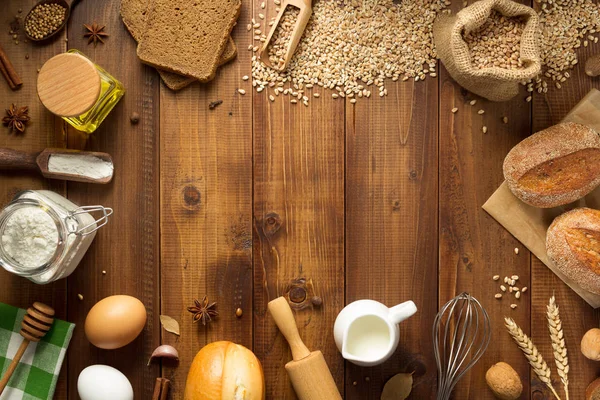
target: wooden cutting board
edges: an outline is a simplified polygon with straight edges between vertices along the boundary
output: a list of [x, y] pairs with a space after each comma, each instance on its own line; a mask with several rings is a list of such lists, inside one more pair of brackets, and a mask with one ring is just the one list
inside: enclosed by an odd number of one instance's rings
[[[508, 187], [505, 181], [488, 200], [483, 206], [484, 209], [537, 257], [564, 282], [590, 305], [594, 308], [600, 308], [600, 296], [589, 292], [583, 289], [577, 284], [562, 274], [558, 268], [550, 261], [546, 253], [545, 240], [547, 230], [554, 218], [568, 210], [579, 207], [585, 207], [600, 209], [600, 187], [584, 198], [574, 203], [565, 206], [548, 209], [541, 209], [527, 205], [514, 196]], [[563, 122], [574, 122], [590, 126], [600, 133], [600, 91], [592, 89], [571, 111], [563, 120]]]

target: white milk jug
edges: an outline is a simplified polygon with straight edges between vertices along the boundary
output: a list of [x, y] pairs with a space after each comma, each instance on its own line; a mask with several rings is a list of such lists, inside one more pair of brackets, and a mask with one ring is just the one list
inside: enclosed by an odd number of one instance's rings
[[399, 343], [399, 328], [398, 324], [416, 313], [417, 309], [414, 302], [408, 301], [390, 308], [381, 303], [371, 300], [358, 300], [345, 307], [337, 316], [334, 327], [334, 336], [336, 344], [344, 359], [361, 366], [373, 366], [385, 362], [395, 351]]

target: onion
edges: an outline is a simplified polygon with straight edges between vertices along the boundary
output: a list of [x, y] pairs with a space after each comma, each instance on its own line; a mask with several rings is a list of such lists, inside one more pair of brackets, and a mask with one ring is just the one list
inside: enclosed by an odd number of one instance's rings
[[235, 400], [263, 400], [265, 396], [264, 374], [260, 362], [252, 352], [243, 346], [225, 341], [218, 341], [210, 344], [202, 348], [195, 357], [190, 368], [187, 378], [184, 396], [184, 400], [228, 399]]

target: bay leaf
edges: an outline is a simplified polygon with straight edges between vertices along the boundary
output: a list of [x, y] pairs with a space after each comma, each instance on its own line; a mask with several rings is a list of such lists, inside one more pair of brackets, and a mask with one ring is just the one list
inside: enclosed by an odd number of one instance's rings
[[385, 385], [380, 400], [405, 400], [410, 394], [412, 390], [413, 384], [413, 378], [412, 373], [399, 373], [388, 380]]
[[180, 334], [180, 328], [179, 324], [176, 320], [169, 316], [165, 315], [160, 315], [160, 320], [161, 324], [166, 331], [174, 334], [179, 336]]

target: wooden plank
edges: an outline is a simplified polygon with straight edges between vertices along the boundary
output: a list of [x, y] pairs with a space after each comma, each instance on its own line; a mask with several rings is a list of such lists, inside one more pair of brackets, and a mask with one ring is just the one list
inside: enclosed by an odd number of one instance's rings
[[361, 299], [372, 299], [390, 306], [412, 299], [418, 307], [418, 314], [400, 325], [400, 345], [394, 356], [381, 366], [367, 369], [347, 363], [346, 394], [348, 399], [378, 399], [386, 381], [399, 372], [415, 372], [414, 398], [433, 398], [437, 376], [430, 335], [432, 322], [437, 312], [437, 243], [438, 123], [437, 119], [438, 91], [437, 79], [432, 78], [422, 82], [387, 82], [389, 95], [383, 99], [377, 98], [359, 100], [355, 106], [347, 102], [346, 123], [347, 172], [346, 189], [346, 261], [346, 287], [347, 303]]
[[[580, 352], [580, 341], [586, 331], [598, 326], [600, 311], [593, 309], [564, 283], [538, 259], [532, 256], [532, 294], [531, 311], [532, 327], [540, 327], [531, 331], [532, 339], [551, 368], [554, 387], [564, 400], [564, 393], [555, 366], [549, 333], [546, 327], [546, 306], [550, 297], [554, 294], [560, 311], [570, 366], [569, 377], [570, 399], [584, 398], [585, 389], [598, 375], [598, 366], [586, 359]], [[586, 76], [584, 72], [584, 63], [588, 56], [597, 53], [597, 44], [586, 48], [581, 48], [577, 53], [579, 57], [579, 65], [570, 72], [571, 78], [564, 82], [561, 90], [551, 87], [546, 95], [535, 95], [533, 99], [533, 131], [537, 132], [560, 122], [579, 101], [593, 88], [600, 88], [599, 81]], [[545, 393], [550, 397], [550, 393], [533, 373], [531, 379], [532, 397], [539, 391]]]
[[[146, 362], [159, 341], [159, 252], [158, 133], [158, 79], [155, 70], [143, 66], [136, 57], [135, 44], [122, 24], [119, 14], [119, 2], [80, 2], [75, 7], [70, 21], [69, 47], [79, 49], [123, 83], [128, 92], [94, 134], [85, 141], [80, 133], [69, 127], [69, 147], [112, 153], [115, 166], [115, 177], [110, 185], [68, 184], [69, 198], [80, 205], [100, 204], [114, 208], [114, 215], [108, 224], [99, 231], [94, 243], [80, 266], [68, 281], [68, 302], [69, 316], [78, 326], [68, 355], [69, 371], [69, 397], [77, 398], [77, 378], [81, 370], [91, 364], [107, 364], [115, 367], [124, 373], [132, 384], [136, 398], [151, 398], [154, 380], [159, 374], [158, 365], [146, 367]], [[116, 351], [98, 350], [88, 342], [83, 332], [84, 320], [89, 309], [107, 295], [126, 294], [139, 298], [146, 306], [148, 317], [144, 331], [134, 343]], [[105, 44], [88, 45], [82, 25], [94, 23], [106, 25], [106, 32], [110, 34]], [[140, 114], [140, 124], [130, 124], [129, 117], [134, 111]], [[83, 301], [77, 299], [78, 294], [83, 294]]]
[[[37, 2], [33, 0], [11, 0], [2, 4], [2, 35], [0, 35], [0, 42], [23, 82], [23, 87], [13, 92], [0, 74], [0, 111], [3, 117], [6, 109], [13, 103], [18, 106], [28, 106], [31, 119], [25, 133], [21, 135], [11, 134], [4, 125], [0, 125], [0, 146], [23, 151], [40, 151], [48, 147], [64, 147], [66, 142], [62, 130], [62, 123], [47, 112], [38, 99], [36, 90], [37, 70], [50, 57], [66, 48], [64, 40], [66, 33], [61, 34], [57, 41], [42, 47], [33, 44], [26, 40], [22, 24], [17, 34], [18, 45], [8, 33], [11, 23], [17, 15], [22, 19]], [[67, 320], [66, 297], [66, 280], [47, 285], [38, 285], [0, 269], [0, 302], [27, 309], [35, 301], [42, 301], [54, 308], [58, 318]], [[23, 190], [40, 189], [52, 190], [65, 195], [65, 186], [63, 182], [46, 180], [36, 173], [17, 171], [0, 172], [0, 207], [2, 208], [13, 198], [16, 193]], [[54, 398], [67, 398], [67, 370], [66, 366], [62, 368]]]
[[[260, 94], [245, 87], [253, 95], [254, 115], [254, 286], [255, 316], [254, 343], [257, 354], [263, 362], [267, 384], [267, 399], [285, 399], [296, 398], [283, 365], [292, 359], [289, 348], [267, 311], [267, 302], [297, 287], [291, 297], [300, 303], [291, 302], [302, 338], [309, 349], [322, 351], [339, 389], [343, 392], [344, 363], [335, 346], [332, 332], [336, 315], [344, 307], [344, 101], [332, 99], [329, 91], [312, 89], [323, 93], [320, 98], [313, 98], [307, 108], [301, 102], [291, 105], [289, 96], [280, 95], [275, 102], [270, 102], [268, 96], [274, 92], [269, 88]], [[255, 1], [254, 15], [266, 14], [268, 18], [275, 15], [275, 5], [269, 1], [266, 10], [260, 8], [260, 1]], [[313, 294], [322, 298], [322, 307], [314, 307], [310, 301]], [[250, 41], [239, 44], [244, 50]]]
[[[245, 28], [250, 21], [252, 10], [251, 2], [243, 2], [243, 8], [233, 35], [239, 51], [236, 60], [220, 69], [215, 79], [210, 84], [195, 84], [179, 92], [173, 92], [161, 84], [161, 176], [162, 312], [179, 320], [181, 327], [181, 338], [163, 332], [163, 342], [178, 347], [180, 358], [177, 369], [163, 367], [163, 374], [173, 382], [172, 398], [182, 398], [188, 370], [194, 356], [205, 344], [221, 340], [230, 340], [252, 349], [253, 299], [252, 292], [252, 96], [239, 96], [237, 89], [243, 75], [250, 75], [250, 53], [242, 49], [249, 40], [250, 34]], [[185, 310], [197, 299], [201, 301], [206, 294], [211, 301], [216, 301], [219, 317], [208, 326], [192, 322], [192, 315]], [[209, 102], [224, 100], [215, 110], [209, 110]], [[235, 315], [236, 308], [243, 308], [243, 317], [238, 319]]]
[[[513, 366], [526, 382], [529, 375], [529, 367], [505, 330], [503, 316], [512, 316], [525, 331], [529, 331], [529, 309], [530, 297], [525, 295], [517, 302], [511, 294], [505, 293], [502, 300], [494, 300], [494, 294], [500, 292], [499, 285], [504, 282], [493, 282], [492, 275], [508, 276], [519, 275], [521, 286], [529, 286], [529, 252], [514, 238], [480, 208], [503, 181], [502, 166], [504, 158], [510, 149], [530, 133], [530, 107], [525, 106], [522, 95], [507, 103], [492, 103], [478, 98], [476, 106], [469, 106], [470, 100], [476, 98], [459, 88], [443, 68], [441, 76], [440, 129], [440, 256], [439, 279], [440, 306], [459, 293], [467, 291], [480, 300], [490, 315], [492, 326], [492, 343], [484, 356], [471, 372], [464, 377], [456, 390], [457, 398], [494, 398], [485, 383], [484, 376], [487, 369], [496, 362], [503, 361]], [[508, 115], [509, 123], [503, 125], [501, 118]], [[481, 133], [483, 124], [488, 127], [488, 134]], [[516, 302], [518, 308], [512, 311], [509, 305]], [[455, 115], [449, 110], [457, 106], [459, 110]], [[476, 112], [480, 109], [486, 110], [482, 117]], [[514, 252], [514, 248], [520, 248], [518, 256]]]
[[[499, 361], [507, 362], [517, 371], [524, 381], [524, 393], [528, 392], [530, 368], [504, 328], [504, 316], [512, 316], [525, 332], [530, 332], [530, 297], [525, 293], [518, 302], [512, 294], [504, 294], [503, 300], [496, 300], [493, 294], [500, 292], [499, 283], [492, 280], [493, 275], [507, 276], [520, 275], [519, 286], [530, 286], [530, 263], [528, 250], [522, 248], [517, 256], [513, 249], [520, 247], [519, 243], [487, 214], [480, 208], [503, 181], [502, 165], [505, 156], [514, 145], [531, 133], [530, 106], [524, 101], [525, 91], [510, 102], [498, 103], [490, 102], [468, 93], [453, 81], [446, 70], [442, 68], [440, 76], [440, 145], [439, 166], [440, 198], [439, 302], [440, 306], [459, 293], [467, 291], [479, 300], [489, 313], [492, 327], [492, 341], [486, 353], [471, 371], [464, 376], [454, 392], [454, 397], [462, 399], [494, 399], [485, 382], [485, 373], [490, 366]], [[451, 9], [456, 13], [460, 8], [460, 4], [454, 4]], [[482, 126], [488, 126], [487, 135], [482, 132]], [[509, 307], [513, 302], [519, 307], [513, 310]], [[469, 105], [472, 99], [478, 100], [474, 106]], [[508, 116], [508, 123], [504, 124], [501, 119]], [[459, 110], [454, 114], [450, 111], [455, 107]], [[482, 115], [477, 114], [480, 109], [486, 112]]]

